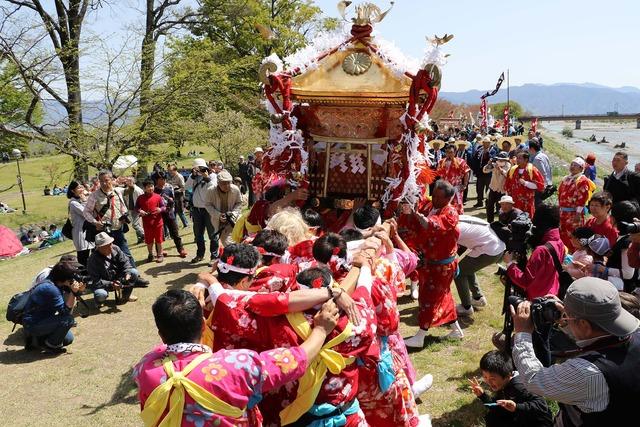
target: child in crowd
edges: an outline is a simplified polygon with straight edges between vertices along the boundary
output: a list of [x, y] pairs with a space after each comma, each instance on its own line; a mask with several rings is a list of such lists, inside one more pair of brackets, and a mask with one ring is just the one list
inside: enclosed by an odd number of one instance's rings
[[608, 281], [608, 272], [606, 269], [606, 257], [610, 251], [609, 241], [605, 236], [595, 235], [589, 240], [586, 250], [593, 260], [590, 270], [588, 270], [588, 276], [597, 277]]
[[605, 237], [608, 239], [610, 248], [614, 246], [618, 237], [618, 232], [611, 222], [610, 213], [612, 205], [612, 201], [610, 193], [604, 191], [594, 193], [589, 202], [589, 210], [592, 216], [592, 217], [587, 220], [585, 226], [591, 229], [594, 233]]
[[154, 259], [159, 263], [163, 262], [163, 253], [162, 249], [163, 237], [163, 223], [162, 214], [166, 209], [166, 205], [163, 198], [154, 192], [154, 183], [150, 180], [145, 180], [143, 184], [144, 192], [136, 201], [136, 210], [142, 218], [144, 233], [144, 239], [148, 249], [148, 256], [147, 261], [150, 262], [154, 260], [153, 249], [154, 243], [157, 255]]
[[55, 224], [51, 224], [49, 227], [48, 237], [43, 240], [39, 248], [43, 248], [48, 247], [55, 244], [63, 241], [64, 239], [61, 229], [58, 229]]
[[571, 262], [565, 264], [564, 269], [575, 279], [581, 278], [590, 275], [591, 269], [593, 265], [593, 258], [589, 253], [588, 248], [588, 244], [594, 233], [590, 228], [584, 227], [577, 227], [572, 233], [571, 239], [573, 247], [577, 249], [575, 251], [571, 256]]
[[507, 354], [494, 350], [485, 354], [480, 361], [480, 367], [484, 381], [494, 393], [493, 399], [483, 390], [476, 378], [470, 379], [472, 392], [487, 406], [488, 411], [485, 417], [486, 427], [518, 426], [525, 427], [541, 427], [552, 426], [552, 415], [544, 398], [532, 394], [526, 390], [513, 366], [511, 359]]

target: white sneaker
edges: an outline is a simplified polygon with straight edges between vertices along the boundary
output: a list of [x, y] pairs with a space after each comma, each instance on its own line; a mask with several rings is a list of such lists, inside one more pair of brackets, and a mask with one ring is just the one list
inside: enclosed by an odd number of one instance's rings
[[458, 316], [465, 317], [473, 317], [474, 312], [474, 308], [470, 306], [467, 310], [462, 304], [457, 304], [456, 307], [456, 311]]
[[465, 336], [457, 321], [450, 325], [451, 332], [445, 336], [445, 338], [454, 339], [461, 339]]
[[427, 374], [417, 381], [412, 385], [412, 390], [414, 395], [414, 399], [418, 398], [421, 395], [431, 388], [433, 381], [433, 377], [431, 374]]
[[473, 308], [479, 308], [486, 307], [488, 304], [487, 298], [483, 296], [478, 299], [474, 298], [473, 297], [471, 303]]
[[418, 283], [420, 282], [415, 281], [411, 281], [410, 285], [411, 287], [411, 295], [414, 300], [418, 300], [419, 296], [419, 288]]
[[429, 414], [419, 415], [419, 420], [418, 427], [430, 427], [432, 426], [431, 419]]
[[422, 329], [419, 329], [417, 333], [412, 337], [405, 339], [404, 342], [406, 347], [415, 348], [423, 348], [424, 346], [424, 341], [427, 335], [427, 331]]

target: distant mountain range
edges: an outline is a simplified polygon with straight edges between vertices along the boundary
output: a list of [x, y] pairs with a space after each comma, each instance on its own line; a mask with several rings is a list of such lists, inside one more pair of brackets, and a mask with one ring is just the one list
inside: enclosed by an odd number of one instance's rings
[[[510, 87], [510, 99], [519, 103], [528, 111], [536, 115], [575, 114], [604, 114], [611, 111], [617, 111], [621, 113], [640, 113], [640, 88], [627, 86], [618, 88], [613, 88], [591, 83], [576, 84], [570, 83], [559, 83], [551, 85], [532, 84]], [[481, 95], [487, 91], [470, 90], [465, 92], [441, 92], [439, 96], [455, 104], [479, 104]], [[83, 113], [85, 122], [96, 123], [105, 119], [104, 102], [89, 100], [84, 102], [84, 108]], [[59, 123], [66, 115], [65, 110], [56, 102], [51, 100], [44, 103], [45, 123]], [[489, 98], [489, 103], [506, 102], [506, 89], [504, 86], [495, 96]]]
[[[510, 99], [519, 103], [528, 111], [536, 115], [573, 114], [603, 114], [607, 112], [616, 111], [620, 113], [640, 113], [640, 88], [627, 86], [618, 88], [613, 88], [591, 83], [578, 84], [566, 83], [558, 83], [553, 85], [531, 84], [510, 87]], [[440, 92], [440, 97], [456, 104], [476, 104], [480, 103], [480, 97], [487, 91], [472, 90], [464, 92]], [[503, 88], [494, 96], [488, 99], [490, 103], [506, 102], [507, 92], [504, 83]]]

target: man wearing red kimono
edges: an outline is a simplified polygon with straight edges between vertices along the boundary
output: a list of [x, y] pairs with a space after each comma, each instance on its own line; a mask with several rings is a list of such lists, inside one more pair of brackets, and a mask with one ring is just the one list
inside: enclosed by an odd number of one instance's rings
[[456, 150], [454, 145], [447, 145], [445, 148], [445, 158], [438, 163], [436, 174], [441, 179], [446, 181], [454, 187], [455, 191], [452, 204], [457, 210], [459, 214], [463, 214], [464, 210], [464, 205], [463, 198], [464, 192], [468, 184], [470, 176], [470, 169], [465, 160], [461, 158], [456, 157]]
[[584, 225], [584, 208], [590, 199], [592, 193], [595, 188], [595, 184], [583, 174], [585, 162], [582, 158], [577, 158], [572, 161], [569, 168], [570, 174], [564, 177], [559, 187], [558, 196], [560, 211], [560, 236], [563, 243], [568, 249], [571, 254], [577, 249], [573, 246], [571, 237], [572, 233], [576, 228]]
[[533, 164], [529, 163], [530, 154], [526, 151], [522, 151], [517, 154], [516, 161], [516, 165], [511, 168], [507, 175], [505, 182], [505, 192], [513, 198], [514, 202], [514, 207], [528, 213], [532, 219], [535, 211], [535, 195], [536, 191], [543, 191], [545, 187], [545, 182], [543, 176]]
[[447, 337], [461, 339], [464, 335], [458, 323], [453, 296], [450, 287], [457, 269], [457, 242], [459, 235], [457, 210], [449, 203], [455, 192], [454, 186], [440, 179], [435, 185], [431, 203], [419, 212], [414, 211], [412, 206], [406, 203], [402, 205], [402, 214], [398, 221], [399, 232], [412, 250], [416, 251], [421, 261], [417, 269], [419, 280], [419, 315], [418, 319], [420, 328], [415, 336], [404, 341], [407, 347], [422, 348], [429, 328], [442, 325], [449, 325], [453, 331]]

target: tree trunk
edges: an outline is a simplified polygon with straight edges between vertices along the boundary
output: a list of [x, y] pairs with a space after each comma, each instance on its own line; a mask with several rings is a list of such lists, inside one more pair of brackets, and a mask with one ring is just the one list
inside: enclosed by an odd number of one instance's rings
[[155, 50], [156, 48], [154, 16], [154, 0], [146, 0], [146, 10], [145, 33], [142, 43], [141, 50], [140, 79], [141, 79], [140, 102], [140, 113], [143, 117], [148, 110], [150, 96], [151, 86], [153, 79], [155, 60]]

